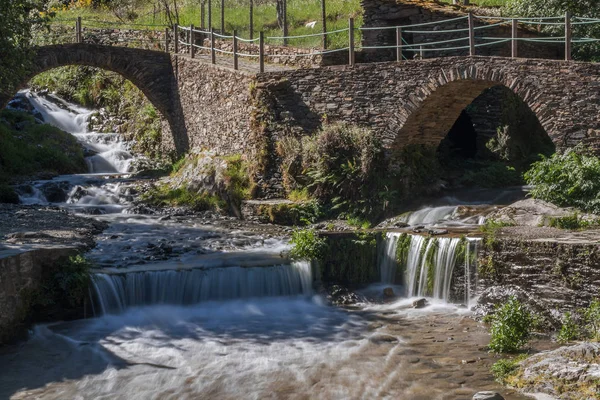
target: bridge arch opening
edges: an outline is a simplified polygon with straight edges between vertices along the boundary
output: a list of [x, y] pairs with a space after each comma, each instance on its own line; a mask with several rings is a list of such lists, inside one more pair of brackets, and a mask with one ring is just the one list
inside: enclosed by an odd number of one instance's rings
[[536, 115], [520, 96], [500, 82], [481, 81], [469, 79], [452, 81], [438, 88], [423, 100], [418, 108], [410, 114], [396, 137], [393, 147], [396, 157], [406, 157], [410, 148], [415, 146], [429, 149], [428, 154], [435, 158], [442, 179], [450, 183], [450, 186], [509, 186], [520, 182], [521, 175], [542, 154], [547, 156], [555, 153], [555, 146]]

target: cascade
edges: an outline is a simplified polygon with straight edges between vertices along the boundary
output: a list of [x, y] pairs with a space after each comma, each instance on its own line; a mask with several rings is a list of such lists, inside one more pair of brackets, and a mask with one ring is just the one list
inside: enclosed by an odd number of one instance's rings
[[[380, 257], [379, 265], [382, 283], [393, 284], [397, 268], [401, 267], [405, 271], [404, 280], [406, 297], [427, 296], [446, 301], [450, 300], [455, 269], [459, 265], [464, 265], [465, 270], [464, 287], [465, 304], [469, 304], [469, 300], [476, 289], [476, 277], [477, 267], [476, 262], [479, 239], [466, 239], [441, 237], [431, 238], [403, 233], [391, 232], [386, 234], [384, 250]], [[399, 244], [403, 235], [408, 235], [408, 248], [400, 253], [403, 259], [396, 260]]]
[[224, 300], [260, 297], [307, 295], [312, 294], [312, 277], [310, 262], [295, 262], [290, 265], [244, 268], [240, 267], [134, 272], [122, 274], [96, 274], [93, 279], [94, 297], [94, 310], [101, 314], [122, 313], [127, 307], [158, 304], [189, 305], [211, 300]]

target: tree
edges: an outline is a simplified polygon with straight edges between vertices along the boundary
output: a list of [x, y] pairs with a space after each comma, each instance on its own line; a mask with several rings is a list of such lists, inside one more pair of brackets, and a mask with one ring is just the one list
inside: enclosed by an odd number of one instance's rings
[[[589, 18], [596, 18], [600, 19], [600, 0], [511, 0], [508, 5], [508, 9], [511, 14], [517, 17], [538, 17], [563, 16], [568, 10], [573, 16]], [[600, 42], [592, 42], [590, 43], [578, 43], [573, 46], [573, 58], [586, 61], [600, 61]], [[600, 38], [600, 24], [590, 24], [576, 25], [572, 26], [574, 38]], [[564, 36], [564, 27], [560, 25], [541, 25], [541, 30], [545, 32], [559, 36]]]
[[0, 0], [0, 103], [3, 99], [2, 93], [11, 94], [17, 89], [22, 77], [26, 75], [30, 65], [32, 46], [32, 31], [36, 25], [41, 25], [45, 21], [41, 13], [43, 2], [36, 0]]

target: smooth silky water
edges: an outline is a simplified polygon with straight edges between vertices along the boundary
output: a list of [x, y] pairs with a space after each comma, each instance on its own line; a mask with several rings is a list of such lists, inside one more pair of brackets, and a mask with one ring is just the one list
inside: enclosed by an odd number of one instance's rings
[[[131, 183], [125, 174], [130, 173], [134, 158], [118, 135], [87, 132], [87, 120], [92, 112], [56, 98], [48, 99], [28, 92], [27, 96], [48, 122], [74, 134], [93, 154], [88, 160], [91, 174], [59, 177], [53, 181], [67, 182], [68, 200], [61, 207], [110, 222], [110, 226], [98, 239], [98, 246], [87, 254], [98, 266], [90, 295], [96, 317], [90, 319], [35, 326], [26, 342], [0, 349], [0, 398], [35, 399], [364, 399], [381, 398], [408, 399], [469, 398], [476, 390], [499, 389], [490, 376], [486, 352], [479, 350], [488, 341], [485, 331], [467, 316], [467, 309], [447, 304], [456, 258], [456, 239], [440, 239], [434, 265], [434, 293], [427, 293], [421, 280], [425, 238], [414, 234], [408, 252], [404, 298], [384, 305], [364, 304], [349, 308], [334, 308], [313, 291], [313, 273], [310, 263], [290, 263], [279, 255], [290, 247], [285, 237], [216, 226], [209, 219], [184, 216], [164, 219], [154, 216], [131, 214]], [[397, 265], [395, 256], [399, 234], [388, 234], [380, 259], [381, 287], [391, 286]], [[38, 187], [48, 182], [35, 182], [33, 194], [21, 196], [25, 204], [48, 204]], [[444, 220], [449, 210], [423, 212], [424, 217], [413, 217], [412, 223]], [[411, 296], [430, 296], [432, 305], [420, 311], [410, 308]], [[468, 278], [465, 288], [467, 301], [477, 280]], [[476, 363], [460, 363], [465, 358], [481, 360]]]

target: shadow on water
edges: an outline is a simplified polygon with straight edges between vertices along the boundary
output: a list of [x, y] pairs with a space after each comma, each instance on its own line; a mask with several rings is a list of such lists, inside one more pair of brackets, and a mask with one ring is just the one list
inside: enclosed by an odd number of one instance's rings
[[43, 388], [50, 384], [72, 380], [79, 381], [88, 376], [98, 376], [110, 369], [119, 370], [139, 365], [150, 368], [171, 369], [186, 368], [194, 355], [227, 350], [241, 352], [274, 346], [297, 349], [306, 346], [329, 347], [348, 340], [360, 340], [366, 336], [368, 317], [329, 306], [319, 297], [282, 297], [221, 302], [208, 302], [189, 307], [161, 305], [131, 308], [118, 315], [108, 315], [98, 318], [36, 327], [31, 339], [19, 345], [0, 349], [0, 399], [9, 398], [17, 393], [21, 396], [28, 391]]

